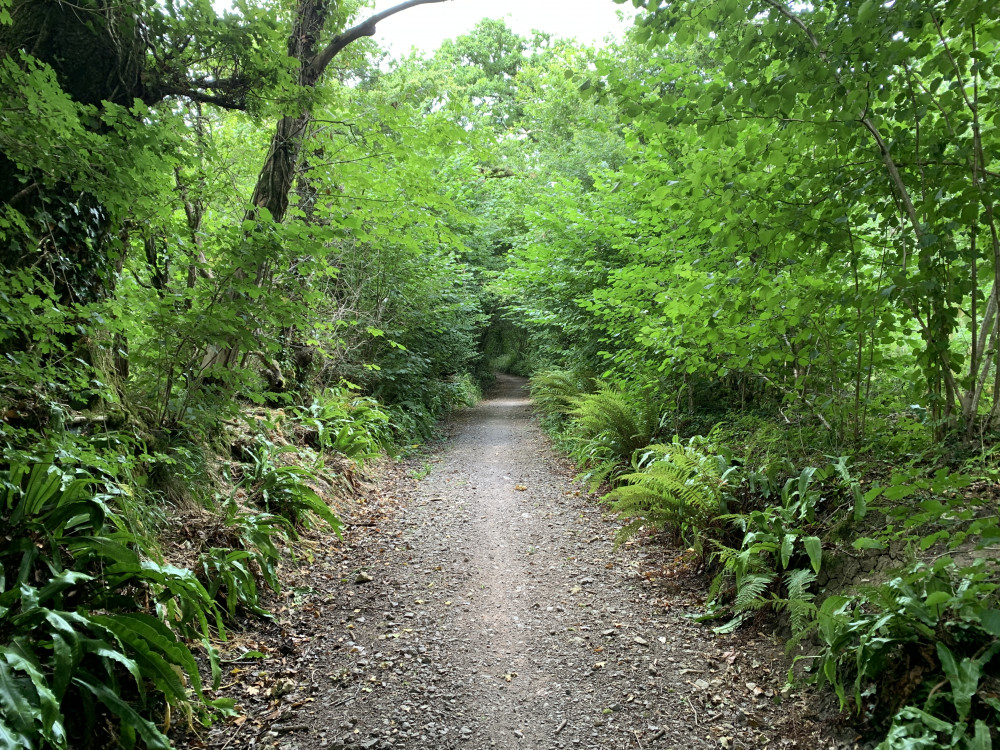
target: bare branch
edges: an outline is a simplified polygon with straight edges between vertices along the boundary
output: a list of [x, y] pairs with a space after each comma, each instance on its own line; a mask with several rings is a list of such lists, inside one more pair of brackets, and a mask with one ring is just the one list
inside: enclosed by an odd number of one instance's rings
[[184, 97], [196, 103], [209, 104], [226, 110], [237, 111], [246, 111], [246, 101], [245, 92], [237, 95], [219, 95], [211, 94], [206, 91], [191, 87], [182, 87], [166, 85], [157, 89], [155, 93], [157, 101], [173, 96]]
[[446, 2], [448, 0], [406, 0], [406, 1], [385, 10], [346, 30], [333, 39], [330, 43], [310, 64], [311, 74], [317, 77], [322, 74], [335, 56], [346, 47], [355, 41], [366, 36], [373, 36], [376, 30], [376, 25], [381, 21], [391, 16], [415, 6], [434, 3]]

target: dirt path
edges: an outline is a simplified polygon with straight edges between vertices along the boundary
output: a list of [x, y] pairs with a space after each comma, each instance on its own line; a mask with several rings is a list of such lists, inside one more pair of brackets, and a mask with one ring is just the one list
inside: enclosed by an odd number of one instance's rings
[[384, 505], [400, 504], [393, 512], [372, 509], [372, 522], [353, 538], [354, 550], [321, 550], [276, 626], [282, 645], [265, 664], [236, 667], [256, 670], [258, 690], [241, 697], [250, 720], [234, 731], [232, 725], [208, 744], [227, 747], [334, 748], [529, 748], [674, 748], [831, 747], [802, 716], [793, 696], [780, 694], [785, 671], [779, 651], [742, 650], [740, 641], [717, 635], [686, 617], [692, 596], [675, 583], [647, 581], [644, 554], [663, 555], [663, 550], [613, 549], [614, 528], [591, 498], [585, 498], [534, 423], [522, 379], [501, 376], [489, 399], [457, 415], [450, 424], [451, 437], [429, 465], [416, 464], [381, 493]]

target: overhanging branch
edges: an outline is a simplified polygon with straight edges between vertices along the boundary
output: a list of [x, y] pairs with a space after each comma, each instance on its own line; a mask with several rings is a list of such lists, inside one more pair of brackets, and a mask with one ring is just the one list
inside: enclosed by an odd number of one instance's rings
[[335, 56], [346, 47], [362, 37], [374, 35], [378, 23], [391, 16], [415, 6], [434, 3], [446, 2], [448, 0], [406, 0], [406, 1], [385, 10], [346, 30], [333, 39], [330, 43], [312, 62], [310, 66], [312, 75], [317, 77], [322, 74]]

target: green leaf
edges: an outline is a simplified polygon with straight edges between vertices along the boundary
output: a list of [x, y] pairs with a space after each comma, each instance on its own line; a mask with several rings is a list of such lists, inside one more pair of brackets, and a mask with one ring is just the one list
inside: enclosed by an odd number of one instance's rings
[[987, 609], [980, 613], [980, 620], [983, 630], [995, 637], [1000, 638], [1000, 610], [992, 609]]
[[11, 733], [16, 735], [21, 744], [11, 744], [10, 747], [32, 747], [34, 743], [29, 739], [29, 734], [33, 734], [31, 727], [34, 720], [42, 720], [41, 713], [25, 693], [23, 683], [17, 680], [5, 661], [0, 661], [0, 715], [0, 719], [12, 722], [10, 729]]
[[939, 641], [936, 645], [937, 653], [942, 665], [942, 669], [949, 680], [952, 692], [951, 699], [958, 714], [959, 722], [964, 723], [969, 716], [972, 706], [972, 699], [977, 690], [981, 673], [981, 666], [975, 661], [967, 658], [957, 663], [954, 656], [947, 646]]
[[157, 688], [170, 699], [182, 703], [187, 702], [187, 694], [180, 676], [174, 667], [180, 668], [190, 678], [199, 694], [201, 690], [199, 672], [190, 652], [159, 620], [144, 614], [96, 615], [92, 617], [93, 621], [103, 625], [126, 645], [144, 677], [153, 681]]
[[929, 594], [926, 598], [924, 604], [928, 607], [934, 607], [952, 600], [952, 596], [949, 592], [937, 591]]
[[796, 534], [790, 533], [786, 533], [782, 539], [781, 548], [781, 565], [782, 569], [787, 568], [789, 560], [793, 551], [794, 542], [796, 538]]
[[992, 744], [991, 731], [989, 725], [981, 719], [977, 719], [975, 723], [975, 730], [974, 737], [969, 741], [968, 750], [992, 750]]
[[862, 25], [867, 24], [878, 9], [880, 5], [874, 0], [865, 0], [861, 5], [858, 11], [858, 23]]
[[92, 693], [98, 700], [120, 719], [124, 728], [138, 733], [150, 750], [170, 750], [170, 741], [149, 721], [140, 716], [136, 710], [117, 695], [111, 688], [88, 675], [79, 673], [73, 677], [73, 682]]
[[822, 542], [818, 537], [812, 536], [802, 538], [802, 542], [805, 547], [813, 569], [817, 574], [819, 573], [822, 559]]
[[854, 496], [854, 501], [853, 517], [855, 521], [860, 521], [864, 519], [867, 514], [867, 502], [866, 495], [861, 492], [860, 485], [856, 482], [851, 484], [851, 489]]
[[885, 543], [868, 537], [860, 537], [853, 542], [852, 546], [856, 549], [860, 550], [865, 549], [885, 549]]
[[269, 659], [268, 655], [259, 651], [251, 650], [243, 653], [236, 658], [237, 661], [245, 659]]
[[210, 668], [212, 679], [212, 689], [217, 690], [221, 682], [221, 668], [219, 651], [206, 637], [202, 642], [209, 659]]

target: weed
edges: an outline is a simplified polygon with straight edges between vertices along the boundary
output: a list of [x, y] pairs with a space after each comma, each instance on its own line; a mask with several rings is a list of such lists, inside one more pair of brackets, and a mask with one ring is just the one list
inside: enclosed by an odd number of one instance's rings
[[432, 470], [432, 465], [428, 462], [424, 462], [422, 466], [418, 469], [412, 469], [409, 473], [412, 478], [418, 481], [422, 480], [430, 474]]

